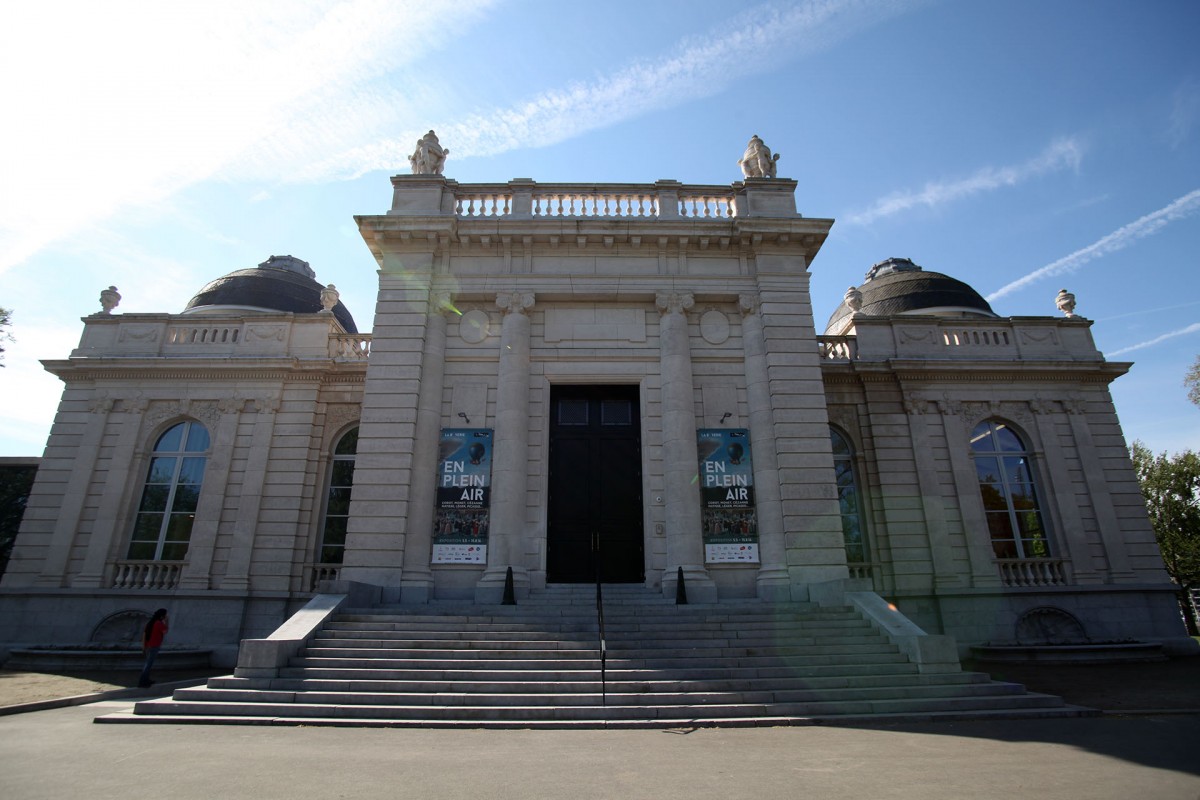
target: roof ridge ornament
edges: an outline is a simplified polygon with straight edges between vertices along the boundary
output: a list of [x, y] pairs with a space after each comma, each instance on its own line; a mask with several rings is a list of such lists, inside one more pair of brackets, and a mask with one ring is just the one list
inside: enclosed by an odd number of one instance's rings
[[442, 175], [445, 161], [450, 152], [448, 148], [442, 147], [434, 131], [430, 131], [417, 141], [416, 149], [409, 159], [413, 175]]
[[738, 161], [744, 176], [748, 178], [766, 178], [773, 179], [777, 177], [777, 163], [781, 156], [777, 153], [772, 155], [770, 149], [756, 133], [750, 139], [742, 159]]

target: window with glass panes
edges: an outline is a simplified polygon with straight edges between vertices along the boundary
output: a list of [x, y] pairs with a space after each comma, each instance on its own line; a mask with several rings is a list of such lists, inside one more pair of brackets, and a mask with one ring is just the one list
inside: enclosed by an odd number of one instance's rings
[[857, 484], [853, 451], [847, 439], [832, 428], [830, 432], [839, 502], [847, 561], [851, 563], [864, 563], [868, 562], [859, 490]]
[[331, 467], [321, 545], [318, 557], [320, 563], [333, 564], [342, 563], [343, 559], [353, 480], [359, 428], [354, 428], [341, 437], [335, 447]]
[[1043, 516], [1040, 510], [1031, 455], [1019, 435], [1002, 421], [985, 421], [974, 429], [970, 442], [993, 551], [997, 559], [1048, 557], [1051, 553]]
[[208, 430], [198, 422], [188, 421], [176, 424], [159, 437], [155, 445], [137, 514], [127, 558], [137, 560], [183, 561], [186, 557], [202, 485], [210, 442]]

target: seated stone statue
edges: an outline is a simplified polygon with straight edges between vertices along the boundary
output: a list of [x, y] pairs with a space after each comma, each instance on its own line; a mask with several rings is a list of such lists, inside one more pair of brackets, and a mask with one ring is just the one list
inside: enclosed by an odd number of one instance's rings
[[415, 152], [409, 158], [413, 174], [423, 174], [438, 175], [442, 174], [445, 161], [450, 151], [442, 147], [434, 131], [430, 131], [418, 141]]
[[754, 135], [749, 142], [743, 157], [738, 163], [745, 177], [766, 178], [777, 178], [777, 161], [781, 158], [779, 154], [772, 155], [770, 150], [758, 136]]

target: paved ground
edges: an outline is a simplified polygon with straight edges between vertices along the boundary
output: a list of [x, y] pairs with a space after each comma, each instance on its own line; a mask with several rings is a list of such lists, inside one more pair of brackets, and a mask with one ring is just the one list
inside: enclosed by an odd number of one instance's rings
[[812, 727], [720, 730], [620, 731], [443, 731], [390, 729], [155, 725], [95, 725], [92, 717], [128, 708], [129, 701], [107, 702], [0, 717], [0, 795], [9, 800], [75, 797], [137, 799], [287, 798], [291, 800], [346, 798], [464, 798], [498, 800], [641, 798], [689, 800], [755, 798], [982, 800], [1036, 797], [1040, 800], [1125, 800], [1142, 796], [1156, 800], [1200, 799], [1200, 714], [1128, 715], [1087, 718], [881, 726], [874, 728]]
[[[1036, 797], [1040, 800], [1113, 800], [1144, 796], [1160, 800], [1200, 800], [1200, 657], [1163, 663], [1093, 667], [992, 667], [995, 677], [1022, 681], [1034, 689], [1062, 694], [1070, 702], [1106, 709], [1100, 718], [883, 725], [867, 728], [815, 727], [732, 730], [610, 731], [455, 731], [159, 725], [94, 725], [93, 717], [129, 708], [128, 699], [0, 716], [0, 797], [13, 800], [72, 797], [205, 799], [250, 797], [298, 800], [344, 798], [572, 798], [680, 798], [805, 797], [831, 800], [871, 798], [976, 799]], [[0, 704], [128, 685], [136, 675], [43, 676], [0, 672]], [[160, 672], [162, 682], [182, 676]]]

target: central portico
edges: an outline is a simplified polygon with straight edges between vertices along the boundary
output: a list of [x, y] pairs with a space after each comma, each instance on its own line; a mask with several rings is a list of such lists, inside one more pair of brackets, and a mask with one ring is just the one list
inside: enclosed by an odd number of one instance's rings
[[[680, 567], [694, 602], [730, 597], [807, 599], [809, 585], [848, 577], [807, 271], [833, 222], [796, 213], [793, 180], [754, 177], [728, 186], [696, 186], [665, 180], [649, 185], [546, 185], [529, 180], [465, 187], [436, 173], [393, 177], [393, 203], [386, 215], [356, 217], [379, 266], [379, 285], [342, 578], [398, 589], [405, 603], [437, 597], [499, 602], [510, 567], [518, 594], [558, 582], [603, 581], [642, 583], [673, 597]], [[486, 508], [445, 512], [438, 483], [452, 430], [473, 432], [491, 442]], [[437, 544], [461, 529], [484, 549], [461, 547], [450, 562]], [[736, 457], [711, 452], [730, 436]], [[714, 495], [706, 489], [726, 485], [737, 490]]]

